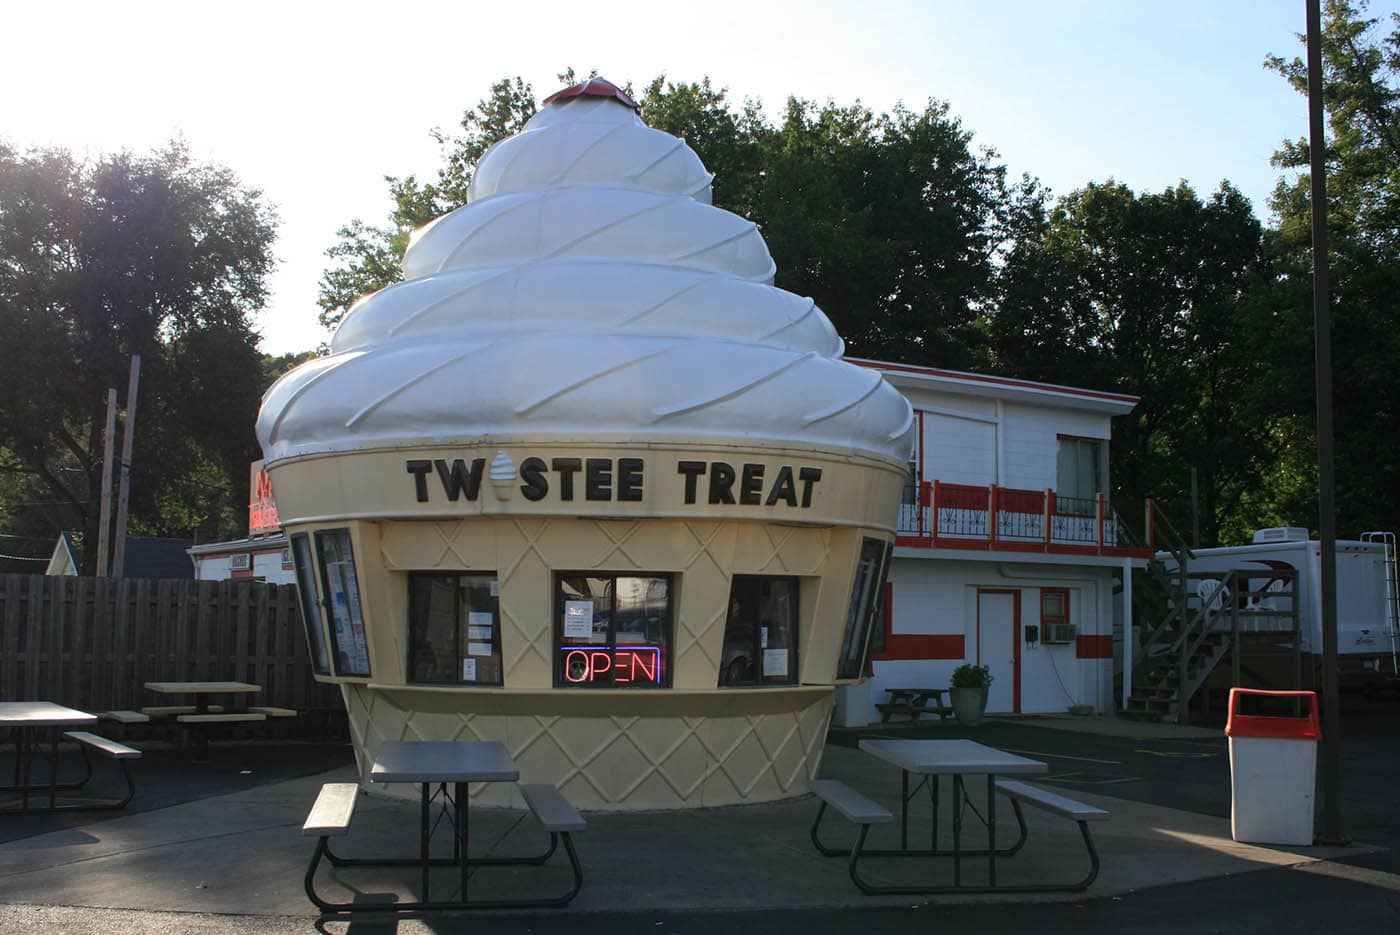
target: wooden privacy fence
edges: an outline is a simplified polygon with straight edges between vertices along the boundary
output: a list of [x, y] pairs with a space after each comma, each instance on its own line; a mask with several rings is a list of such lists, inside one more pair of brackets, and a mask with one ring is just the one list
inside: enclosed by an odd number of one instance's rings
[[[136, 709], [159, 700], [143, 688], [146, 681], [226, 680], [247, 681], [263, 686], [252, 704], [286, 707], [308, 712], [344, 711], [339, 690], [313, 681], [295, 586], [246, 581], [162, 580], [0, 575], [0, 700], [46, 700], [89, 711]], [[312, 723], [325, 730], [326, 719], [312, 718]]]

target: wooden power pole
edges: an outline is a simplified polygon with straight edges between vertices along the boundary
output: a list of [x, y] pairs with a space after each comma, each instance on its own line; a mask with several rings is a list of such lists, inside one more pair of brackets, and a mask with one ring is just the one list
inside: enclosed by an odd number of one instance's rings
[[118, 578], [124, 576], [125, 551], [133, 441], [140, 367], [140, 354], [132, 355], [124, 423], [123, 444], [116, 523], [114, 533], [115, 544], [111, 575]]
[[109, 572], [111, 504], [111, 495], [116, 418], [117, 394], [116, 389], [108, 389], [107, 394], [107, 406], [100, 502], [100, 512], [98, 526], [98, 545], [96, 575], [105, 578]]

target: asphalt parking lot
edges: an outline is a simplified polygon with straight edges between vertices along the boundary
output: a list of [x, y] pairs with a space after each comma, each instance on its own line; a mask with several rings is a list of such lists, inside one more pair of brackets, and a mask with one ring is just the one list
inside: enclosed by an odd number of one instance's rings
[[[546, 913], [324, 924], [321, 930], [366, 935], [395, 932], [608, 933], [666, 933], [849, 931], [878, 935], [954, 927], [996, 932], [1130, 931], [1135, 932], [1386, 932], [1400, 927], [1400, 700], [1369, 700], [1345, 698], [1341, 752], [1343, 831], [1356, 840], [1385, 849], [1346, 860], [1260, 870], [1181, 884], [1148, 887], [1121, 895], [1047, 903], [984, 902], [821, 909], [674, 911], [661, 904], [645, 910]], [[1127, 736], [1117, 732], [1081, 732], [1074, 723], [992, 718], [974, 730], [939, 723], [831, 731], [830, 744], [852, 747], [865, 736], [965, 737], [1047, 761], [1052, 772], [1040, 781], [1076, 796], [1075, 790], [1224, 818], [1230, 814], [1228, 744], [1222, 734]], [[193, 764], [175, 748], [151, 748], [142, 763], [134, 810], [152, 811], [343, 767], [353, 759], [346, 744], [215, 744], [208, 764]], [[0, 932], [288, 932], [313, 930], [310, 918], [96, 910], [68, 906], [56, 897], [53, 905], [0, 904]], [[75, 813], [66, 816], [0, 816], [0, 843], [54, 831], [104, 820], [117, 813]], [[596, 867], [590, 873], [609, 874], [617, 868]], [[0, 771], [13, 767], [0, 756]]]

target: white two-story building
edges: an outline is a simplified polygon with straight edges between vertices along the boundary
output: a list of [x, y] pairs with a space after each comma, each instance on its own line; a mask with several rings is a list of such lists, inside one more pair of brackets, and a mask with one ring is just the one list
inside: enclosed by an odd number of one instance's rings
[[1132, 547], [1108, 499], [1110, 419], [1130, 412], [1139, 400], [1129, 395], [874, 361], [851, 361], [878, 370], [911, 401], [920, 430], [884, 597], [884, 627], [873, 632], [870, 677], [864, 685], [844, 689], [838, 720], [850, 725], [880, 720], [875, 706], [890, 688], [947, 687], [952, 670], [963, 662], [989, 666], [994, 679], [988, 696], [987, 713], [1061, 713], [1083, 704], [1098, 712], [1113, 711], [1115, 667], [1121, 672], [1121, 633], [1115, 641], [1115, 592], [1134, 564], [1144, 565], [1150, 550]]

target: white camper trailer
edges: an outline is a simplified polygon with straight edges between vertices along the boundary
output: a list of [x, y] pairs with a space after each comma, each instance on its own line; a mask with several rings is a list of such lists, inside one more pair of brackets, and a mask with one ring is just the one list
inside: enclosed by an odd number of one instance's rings
[[[1393, 533], [1365, 533], [1360, 540], [1336, 540], [1338, 670], [1341, 688], [1371, 692], [1386, 685], [1399, 688], [1396, 659], [1400, 656], [1395, 540]], [[1258, 529], [1249, 545], [1194, 550], [1188, 569], [1193, 572], [1255, 571], [1248, 586], [1252, 594], [1273, 589], [1282, 582], [1271, 575], [1279, 571], [1296, 570], [1304, 679], [1321, 664], [1321, 542], [1309, 539], [1307, 529], [1295, 527]], [[1290, 619], [1255, 617], [1248, 626], [1255, 632], [1292, 629]], [[1267, 596], [1254, 598], [1256, 609], [1290, 612], [1290, 601], [1279, 599], [1275, 608]], [[1157, 554], [1171, 568], [1176, 564], [1167, 552]], [[1202, 594], [1203, 599], [1221, 600], [1216, 596]]]

